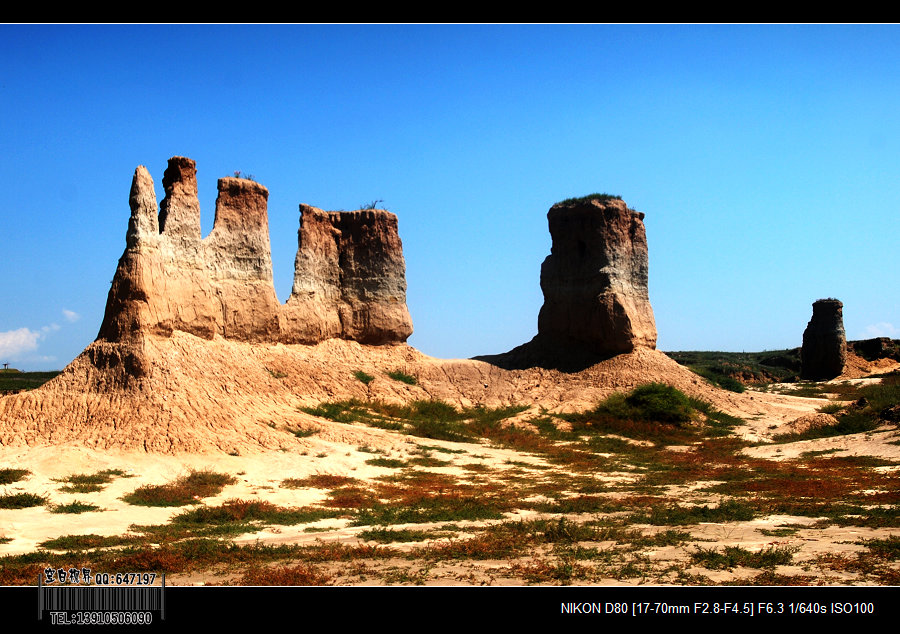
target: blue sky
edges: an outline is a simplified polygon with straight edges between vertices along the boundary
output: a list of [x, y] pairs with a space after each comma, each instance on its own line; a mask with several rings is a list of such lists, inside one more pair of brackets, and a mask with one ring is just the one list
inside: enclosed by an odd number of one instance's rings
[[407, 264], [408, 302], [415, 330], [408, 343], [433, 356], [451, 358], [503, 352], [536, 334], [540, 264], [551, 248], [545, 213], [557, 201], [598, 191], [618, 194], [645, 215], [650, 255], [650, 293], [662, 350], [764, 350], [798, 346], [815, 299], [832, 296], [843, 300], [847, 337], [900, 336], [900, 215], [900, 26], [549, 26], [537, 25], [86, 26], [0, 25], [0, 184], [3, 194], [0, 215], [0, 361], [27, 370], [62, 368], [96, 337], [116, 263], [125, 246], [130, 180], [137, 164], [148, 166], [159, 195], [167, 158], [180, 154], [197, 160], [204, 235], [212, 228], [217, 179], [241, 169], [267, 186], [276, 291], [284, 302], [291, 291], [300, 202], [328, 209], [353, 209], [378, 198], [397, 216]]

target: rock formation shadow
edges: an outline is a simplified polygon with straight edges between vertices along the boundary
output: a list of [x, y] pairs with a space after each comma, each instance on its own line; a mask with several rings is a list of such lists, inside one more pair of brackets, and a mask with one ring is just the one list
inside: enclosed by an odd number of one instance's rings
[[571, 348], [562, 349], [544, 345], [536, 337], [532, 340], [503, 353], [476, 356], [471, 359], [485, 362], [505, 370], [525, 370], [535, 368], [555, 370], [566, 373], [577, 373], [616, 356], [621, 353], [611, 353], [603, 354]]

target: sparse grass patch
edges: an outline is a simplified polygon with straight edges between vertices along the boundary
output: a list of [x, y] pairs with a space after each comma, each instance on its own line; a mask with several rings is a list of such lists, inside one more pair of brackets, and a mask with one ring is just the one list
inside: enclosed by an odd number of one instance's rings
[[323, 403], [315, 407], [300, 408], [306, 413], [344, 423], [360, 422], [366, 425], [378, 428], [398, 431], [418, 437], [457, 442], [470, 442], [487, 433], [496, 431], [500, 420], [522, 411], [525, 407], [487, 408], [482, 406], [459, 409], [448, 403], [437, 400], [417, 400], [403, 406], [376, 401], [351, 400]]
[[299, 548], [299, 555], [304, 561], [316, 563], [325, 562], [351, 562], [355, 560], [367, 558], [376, 559], [388, 559], [402, 556], [401, 552], [393, 548], [381, 545], [360, 544], [352, 546], [345, 544], [319, 541], [315, 546], [307, 546]]
[[330, 403], [324, 402], [315, 407], [300, 407], [300, 410], [311, 415], [339, 422], [348, 423], [353, 422], [357, 419], [352, 413], [351, 407], [353, 402], [340, 402]]
[[588, 202], [593, 200], [597, 200], [601, 202], [605, 202], [609, 200], [622, 200], [622, 197], [618, 195], [612, 195], [605, 193], [594, 193], [586, 196], [567, 198], [555, 204], [560, 205], [570, 205]]
[[438, 446], [424, 445], [419, 445], [420, 449], [424, 450], [433, 451], [450, 454], [463, 454], [467, 451], [463, 449], [455, 449], [442, 447]]
[[24, 478], [25, 476], [30, 474], [30, 470], [22, 469], [3, 468], [5, 469], [0, 469], [0, 485], [5, 485], [14, 483]]
[[0, 496], [0, 509], [19, 509], [43, 505], [47, 503], [47, 499], [41, 496], [29, 493], [19, 493]]
[[187, 475], [170, 484], [158, 485], [146, 485], [137, 489], [123, 498], [128, 504], [147, 506], [181, 506], [200, 502], [200, 498], [210, 497], [219, 494], [226, 485], [237, 483], [236, 479], [230, 475], [207, 471], [192, 471]]
[[288, 488], [307, 488], [305, 487], [330, 489], [336, 487], [349, 485], [357, 482], [357, 479], [347, 476], [332, 474], [315, 474], [302, 479], [290, 478], [282, 481], [281, 486]]
[[752, 506], [737, 500], [722, 501], [717, 507], [701, 506], [686, 507], [675, 505], [653, 507], [649, 515], [641, 513], [636, 514], [631, 517], [631, 522], [638, 523], [648, 523], [652, 525], [687, 525], [705, 522], [749, 521], [755, 517], [756, 513]]
[[337, 513], [320, 508], [303, 507], [299, 508], [289, 508], [281, 507], [265, 501], [231, 499], [216, 507], [204, 506], [194, 509], [184, 511], [172, 518], [171, 523], [182, 525], [216, 525], [245, 522], [255, 522], [267, 524], [290, 525], [314, 522], [323, 519], [335, 517]]
[[866, 508], [858, 513], [849, 513], [842, 516], [835, 517], [832, 521], [836, 524], [842, 526], [862, 526], [872, 528], [889, 528], [900, 527], [900, 507], [896, 506], [890, 506], [886, 507], [876, 507]]
[[773, 568], [778, 565], [786, 565], [791, 562], [794, 554], [799, 551], [800, 546], [771, 546], [758, 551], [751, 551], [738, 546], [725, 546], [721, 552], [716, 548], [707, 549], [700, 547], [691, 555], [692, 563], [712, 570], [731, 569], [738, 566], [754, 568]]
[[820, 450], [801, 452], [800, 456], [801, 459], [806, 459], [815, 458], [838, 452], [843, 450], [837, 448], [830, 449]]
[[400, 468], [406, 466], [406, 462], [402, 460], [380, 457], [374, 458], [365, 461], [365, 464], [381, 467], [390, 468]]
[[59, 550], [72, 551], [114, 547], [132, 543], [141, 538], [133, 536], [102, 536], [94, 534], [86, 534], [84, 535], [69, 535], [47, 540], [39, 544], [40, 547], [55, 550]]
[[54, 505], [49, 509], [53, 513], [59, 513], [78, 514], [86, 512], [99, 511], [103, 509], [95, 505], [78, 501], [75, 501], [67, 504]]
[[458, 560], [473, 559], [477, 560], [496, 559], [504, 559], [517, 556], [523, 552], [527, 546], [527, 542], [522, 539], [518, 532], [508, 529], [504, 524], [489, 527], [473, 537], [462, 539], [455, 539], [439, 540], [413, 552], [419, 556], [429, 559], [444, 560]]
[[606, 513], [621, 510], [621, 506], [617, 504], [615, 500], [604, 496], [594, 496], [582, 495], [580, 496], [563, 498], [545, 502], [538, 502], [533, 504], [532, 508], [537, 511], [547, 513], [571, 514], [578, 513]]
[[259, 567], [255, 566], [244, 572], [239, 582], [240, 585], [249, 586], [319, 586], [327, 584], [332, 578], [313, 566], [306, 564], [300, 564], [293, 566]]
[[75, 474], [58, 481], [68, 483], [68, 485], [61, 488], [61, 491], [75, 493], [88, 493], [101, 491], [104, 485], [112, 481], [113, 477], [131, 477], [124, 471], [117, 469], [110, 469], [91, 474]]
[[[618, 540], [623, 537], [622, 530], [616, 528], [591, 526], [572, 521], [565, 518], [561, 518], [555, 522], [548, 520], [537, 520], [522, 527], [545, 543], [574, 543], [584, 541], [604, 541], [612, 539]], [[641, 534], [636, 531], [626, 535], [625, 540]]]
[[561, 557], [554, 560], [538, 560], [532, 563], [515, 563], [511, 568], [515, 574], [520, 575], [530, 583], [539, 583], [546, 584], [555, 582], [561, 585], [569, 585], [573, 580], [589, 578], [590, 569], [580, 564], [576, 563], [570, 558]]
[[416, 385], [417, 381], [416, 377], [408, 374], [398, 369], [387, 373], [387, 376], [394, 380], [411, 385]]
[[797, 530], [796, 528], [776, 528], [774, 529], [760, 529], [760, 533], [765, 536], [776, 537], [784, 537], [796, 534]]
[[860, 575], [862, 580], [871, 580], [881, 585], [894, 586], [900, 584], [900, 573], [892, 563], [879, 555], [870, 551], [869, 552], [857, 553], [855, 559], [841, 554], [831, 553], [821, 554], [816, 558], [816, 562], [820, 567], [845, 573], [849, 572]]
[[209, 524], [173, 523], [157, 525], [131, 525], [128, 530], [140, 535], [135, 538], [135, 543], [144, 544], [167, 544], [190, 538], [231, 537], [252, 532], [258, 531], [261, 525], [248, 522], [227, 522], [218, 524]]
[[423, 497], [411, 504], [399, 503], [377, 503], [369, 508], [359, 510], [352, 524], [359, 526], [369, 525], [386, 526], [396, 524], [406, 524], [432, 522], [472, 520], [500, 519], [509, 506], [502, 501], [479, 495], [465, 495], [457, 493], [446, 493], [448, 494], [432, 497]]
[[362, 382], [363, 384], [367, 385], [372, 382], [375, 378], [374, 376], [367, 373], [361, 370], [357, 370], [359, 371], [354, 372], [354, 377], [358, 380]]
[[36, 579], [43, 573], [44, 567], [42, 564], [31, 564], [5, 565], [4, 558], [0, 560], [0, 586], [17, 586], [34, 584]]
[[767, 570], [749, 579], [743, 579], [733, 582], [729, 582], [722, 585], [763, 586], [807, 586], [814, 585], [816, 581], [816, 577], [811, 575], [784, 575], [776, 573], [772, 570]]
[[379, 543], [391, 543], [398, 542], [403, 543], [424, 541], [435, 536], [427, 531], [404, 529], [392, 529], [384, 527], [362, 530], [358, 535], [361, 539], [369, 541], [375, 541]]
[[875, 539], [865, 540], [861, 543], [866, 546], [873, 555], [882, 559], [894, 561], [900, 559], [900, 536], [896, 535], [891, 535], [885, 539]]
[[801, 382], [784, 390], [783, 393], [793, 396], [797, 396], [809, 398], [824, 398], [832, 386], [826, 384], [814, 382]]
[[409, 459], [408, 463], [412, 465], [427, 467], [441, 467], [450, 466], [452, 463], [448, 461], [441, 460], [429, 455], [421, 455]]
[[692, 535], [688, 532], [669, 529], [650, 536], [645, 536], [639, 539], [632, 541], [632, 545], [638, 547], [648, 547], [677, 546], [693, 540]]
[[329, 499], [321, 504], [330, 507], [344, 509], [352, 509], [365, 508], [373, 506], [376, 500], [373, 494], [369, 491], [363, 488], [357, 487], [341, 487], [333, 490], [329, 492]]

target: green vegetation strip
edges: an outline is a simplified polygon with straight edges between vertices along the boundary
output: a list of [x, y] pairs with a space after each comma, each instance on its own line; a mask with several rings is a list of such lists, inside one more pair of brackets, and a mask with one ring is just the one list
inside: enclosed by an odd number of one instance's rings
[[200, 498], [214, 496], [221, 492], [225, 485], [236, 483], [235, 478], [226, 474], [221, 474], [210, 471], [193, 471], [188, 475], [183, 477], [170, 484], [160, 485], [148, 485], [141, 487], [123, 498], [128, 504], [147, 506], [180, 506], [197, 503]]
[[18, 481], [24, 478], [25, 476], [30, 474], [29, 470], [21, 469], [3, 468], [5, 469], [0, 469], [0, 485], [10, 484]]

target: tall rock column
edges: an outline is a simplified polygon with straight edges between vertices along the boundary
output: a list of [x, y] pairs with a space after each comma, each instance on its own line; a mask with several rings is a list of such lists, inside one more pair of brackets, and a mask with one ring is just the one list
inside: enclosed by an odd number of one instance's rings
[[618, 197], [599, 195], [567, 200], [552, 206], [548, 213], [548, 222], [552, 240], [551, 253], [542, 263], [540, 279], [544, 302], [538, 317], [538, 334], [530, 341], [502, 354], [474, 357], [508, 369], [522, 369], [536, 366], [571, 371], [579, 371], [603, 359], [640, 348], [655, 349], [657, 333], [648, 291], [648, 249], [642, 213], [632, 210]]
[[803, 341], [801, 351], [801, 378], [808, 380], [828, 380], [839, 376], [843, 371], [846, 360], [847, 345], [842, 315], [842, 302], [833, 298], [816, 300], [813, 304], [813, 314], [803, 334]]
[[333, 222], [340, 235], [342, 305], [339, 310], [344, 338], [370, 344], [404, 342], [412, 334], [412, 323], [406, 303], [405, 261], [399, 236], [397, 216], [384, 210], [371, 209], [333, 214]]
[[156, 308], [153, 331], [168, 334], [176, 330], [186, 332], [208, 339], [221, 332], [219, 303], [209, 278], [201, 249], [201, 232], [196, 163], [191, 158], [177, 156], [169, 159], [163, 178], [165, 197], [160, 203], [159, 224], [160, 231], [159, 248], [161, 270], [153, 270], [153, 292], [148, 294], [147, 301]]
[[196, 162], [189, 158], [176, 156], [169, 159], [163, 178], [165, 197], [160, 205], [159, 223], [160, 231], [167, 236], [171, 253], [177, 257], [194, 263], [199, 255], [199, 245], [201, 241], [200, 209], [196, 176]]
[[541, 266], [541, 286], [545, 299], [538, 318], [538, 339], [545, 345], [561, 349], [603, 355], [629, 352], [638, 347], [655, 349], [657, 333], [648, 293], [648, 254], [643, 214], [629, 209], [623, 200], [615, 198], [597, 198], [553, 205], [547, 214], [552, 241], [551, 253]]
[[406, 303], [405, 263], [395, 215], [387, 211], [374, 209], [345, 212], [329, 212], [307, 205], [300, 205], [301, 224], [298, 234], [298, 250], [295, 262], [295, 275], [292, 294], [282, 311], [282, 339], [287, 343], [297, 342], [312, 343], [335, 336], [368, 344], [402, 343], [412, 334], [412, 323]]
[[218, 179], [218, 196], [213, 230], [202, 242], [202, 255], [221, 308], [218, 323], [219, 333], [228, 338], [250, 341], [277, 341], [280, 332], [279, 319], [280, 304], [274, 291], [267, 209], [268, 189], [254, 181], [230, 177]]

